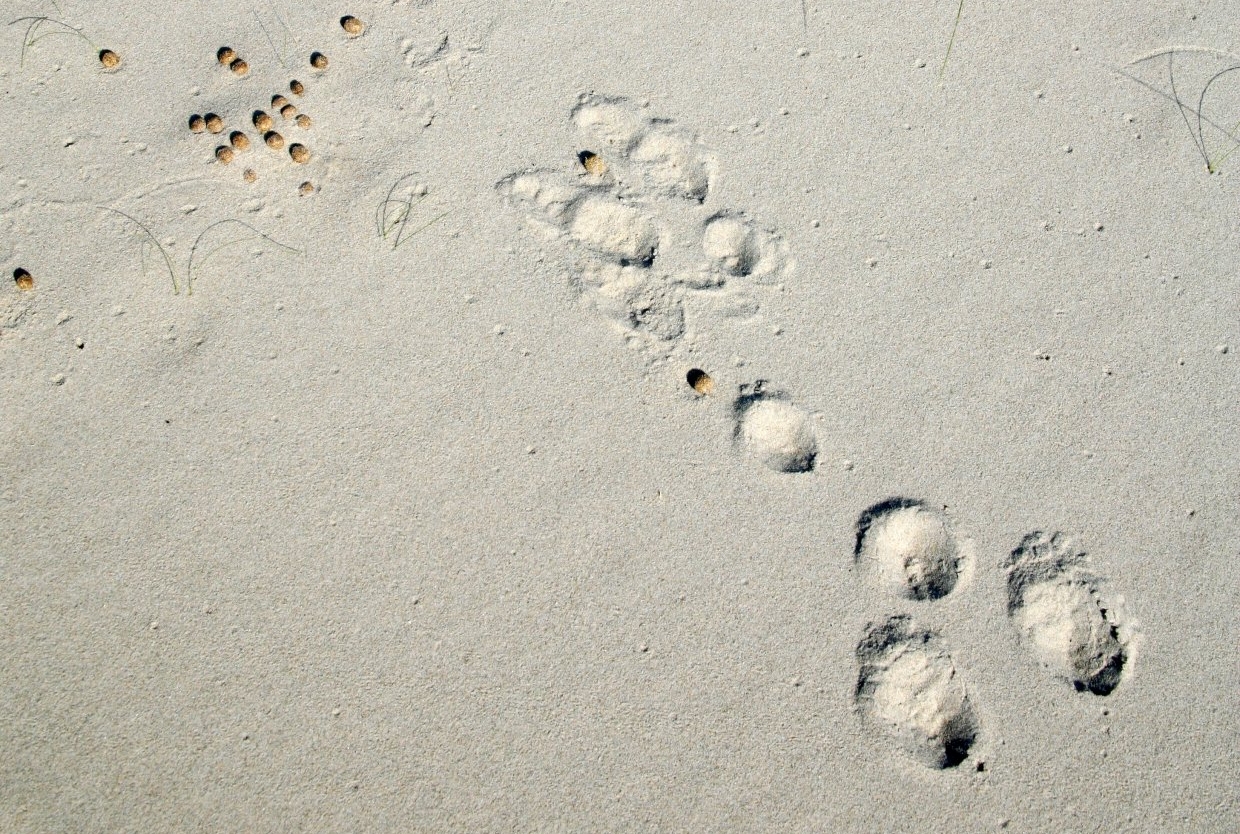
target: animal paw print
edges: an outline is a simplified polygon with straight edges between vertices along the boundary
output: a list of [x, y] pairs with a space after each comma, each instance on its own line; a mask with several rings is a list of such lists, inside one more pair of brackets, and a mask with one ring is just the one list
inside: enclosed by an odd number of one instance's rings
[[[666, 118], [651, 117], [643, 106], [621, 97], [582, 95], [568, 115], [583, 144], [571, 169], [537, 168], [512, 173], [497, 184], [497, 191], [549, 248], [569, 263], [569, 282], [583, 304], [643, 350], [652, 363], [690, 352], [686, 343], [691, 324], [700, 333], [703, 321], [690, 322], [690, 309], [709, 315], [755, 317], [761, 307], [752, 299], [756, 288], [780, 281], [794, 266], [782, 235], [761, 225], [744, 210], [708, 206], [718, 171], [717, 157], [694, 132]], [[819, 450], [810, 415], [784, 394], [761, 381], [740, 385], [732, 403], [736, 444], [767, 468], [780, 473], [809, 472], [813, 467]], [[695, 383], [692, 369], [686, 381], [701, 396], [714, 391]]]
[[[514, 173], [498, 182], [497, 190], [547, 244], [570, 262], [570, 282], [585, 304], [656, 358], [666, 358], [683, 349], [687, 326], [686, 297], [694, 293], [724, 309], [743, 309], [756, 316], [758, 306], [735, 302], [754, 285], [777, 282], [792, 265], [781, 235], [756, 223], [745, 211], [707, 207], [718, 168], [716, 157], [696, 134], [671, 120], [649, 116], [644, 107], [621, 97], [582, 95], [568, 116], [585, 146], [570, 169], [535, 168]], [[693, 246], [680, 247], [678, 241], [697, 238]]]

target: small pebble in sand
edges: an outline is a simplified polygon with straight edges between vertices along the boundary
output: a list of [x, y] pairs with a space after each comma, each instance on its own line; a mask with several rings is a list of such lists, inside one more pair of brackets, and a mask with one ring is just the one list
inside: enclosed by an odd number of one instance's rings
[[346, 15], [340, 19], [340, 24], [343, 30], [351, 36], [357, 36], [363, 33], [365, 27], [362, 21], [356, 17], [351, 15]]
[[306, 163], [310, 160], [311, 154], [308, 148], [300, 144], [295, 143], [289, 146], [289, 154], [295, 163], [302, 164]]
[[236, 76], [243, 77], [249, 73], [249, 66], [247, 62], [242, 59], [238, 58], [229, 63], [229, 68]]
[[251, 168], [246, 168], [243, 173], [243, 180], [248, 183], [254, 183], [257, 179], [257, 173]]
[[212, 113], [207, 113], [204, 118], [206, 127], [212, 134], [217, 134], [223, 131], [224, 127], [224, 121], [219, 115]]
[[236, 58], [236, 54], [234, 50], [227, 46], [222, 46], [217, 51], [217, 59], [220, 64], [224, 65], [228, 65]]
[[711, 376], [701, 369], [695, 368], [687, 372], [686, 376], [686, 380], [689, 386], [696, 392], [701, 395], [707, 395], [713, 392], [715, 388], [715, 384]]
[[51, 379], [52, 383], [59, 386], [64, 384], [66, 380], [65, 374], [59, 373], [54, 375]]
[[308, 196], [314, 193], [315, 189], [313, 183], [309, 181], [304, 181], [299, 187], [298, 191], [301, 196]]
[[15, 283], [18, 289], [24, 291], [31, 291], [34, 287], [34, 280], [30, 272], [24, 268], [20, 268], [15, 269], [13, 275]]
[[1227, 355], [1230, 351], [1230, 345], [1223, 343], [1221, 343], [1215, 346], [1215, 351], [1220, 355]]
[[280, 108], [280, 113], [283, 118], [288, 119], [294, 118], [297, 114], [297, 108], [291, 104], [286, 104]]
[[198, 114], [193, 114], [188, 121], [188, 126], [191, 131], [195, 133], [200, 133], [206, 130], [206, 124], [204, 118]]
[[298, 80], [295, 79], [290, 81], [289, 88], [292, 93], [299, 96], [303, 95], [304, 91], [304, 85]]
[[284, 146], [284, 139], [280, 133], [273, 131], [269, 131], [264, 136], [264, 141], [267, 145], [269, 147], [275, 150], [281, 150]]
[[271, 130], [274, 125], [274, 121], [271, 116], [263, 111], [259, 110], [252, 113], [252, 121], [256, 129], [264, 133]]
[[316, 52], [311, 53], [310, 60], [311, 66], [319, 70], [325, 70], [327, 67], [329, 62], [327, 56], [320, 52]]
[[216, 147], [215, 154], [217, 160], [224, 164], [230, 163], [234, 159], [235, 154], [232, 148], [227, 146], [222, 146]]
[[230, 134], [229, 138], [231, 146], [240, 151], [244, 151], [249, 149], [250, 145], [250, 140], [242, 131], [235, 131]]
[[312, 124], [311, 118], [305, 114], [300, 114], [296, 116], [295, 122], [298, 127], [304, 129], [309, 129]]
[[99, 52], [98, 58], [102, 66], [105, 70], [114, 70], [120, 66], [121, 60], [120, 56], [114, 51], [109, 49], [105, 49]]

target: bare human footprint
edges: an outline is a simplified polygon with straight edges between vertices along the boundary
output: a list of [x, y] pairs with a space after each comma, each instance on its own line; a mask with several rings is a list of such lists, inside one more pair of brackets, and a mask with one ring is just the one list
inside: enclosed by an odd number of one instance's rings
[[1070, 682], [1076, 690], [1106, 696], [1118, 687], [1131, 660], [1132, 631], [1128, 622], [1115, 610], [1119, 600], [1108, 601], [1104, 596], [1101, 582], [1091, 569], [1088, 557], [1069, 537], [1058, 532], [1052, 534], [1036, 531], [1025, 536], [1006, 562], [1009, 615], [1042, 665]]
[[908, 615], [891, 616], [882, 624], [870, 624], [855, 651], [859, 670], [854, 697], [855, 706], [864, 723], [874, 731], [890, 737], [914, 759], [932, 768], [943, 769], [957, 767], [967, 759], [979, 736], [980, 726], [968, 692], [942, 639], [934, 632], [918, 627]]

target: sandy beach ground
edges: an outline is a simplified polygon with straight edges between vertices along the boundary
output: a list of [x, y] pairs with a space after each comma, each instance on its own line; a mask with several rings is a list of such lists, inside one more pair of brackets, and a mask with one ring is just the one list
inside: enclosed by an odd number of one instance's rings
[[0, 53], [0, 831], [25, 832], [206, 831], [593, 831], [1224, 832], [1238, 829], [1240, 381], [1240, 3], [963, 3], [914, 3], [734, 0], [129, 3], [21, 1], [7, 4]]

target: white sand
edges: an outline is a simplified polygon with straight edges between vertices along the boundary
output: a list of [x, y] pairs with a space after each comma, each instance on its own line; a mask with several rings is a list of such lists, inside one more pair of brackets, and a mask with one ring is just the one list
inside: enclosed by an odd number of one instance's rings
[[[957, 3], [832, 3], [792, 0], [434, 2], [126, 4], [64, 0], [8, 4], [9, 19], [44, 14], [80, 27], [88, 40], [19, 22], [0, 31], [0, 515], [0, 831], [1230, 831], [1240, 827], [1240, 623], [1238, 151], [1222, 130], [1240, 122], [1240, 71], [1209, 79], [1240, 59], [1202, 50], [1126, 65], [1168, 46], [1240, 52], [1240, 3], [966, 4], [951, 58], [939, 75]], [[924, 599], [888, 580], [951, 567], [913, 547], [925, 531], [898, 534], [886, 572], [871, 570], [856, 541], [862, 513], [890, 498], [920, 501], [970, 549]], [[251, 141], [225, 166], [213, 154], [238, 129]], [[285, 144], [272, 151], [251, 123], [264, 110]], [[224, 133], [191, 133], [190, 115], [220, 114]], [[249, 64], [243, 79], [215, 61], [225, 44]], [[300, 128], [270, 101], [279, 92], [312, 122]], [[707, 396], [685, 384], [691, 368], [710, 374]], [[107, 46], [123, 61], [104, 73], [95, 54]], [[338, 22], [347, 13], [367, 24], [355, 39]]]

